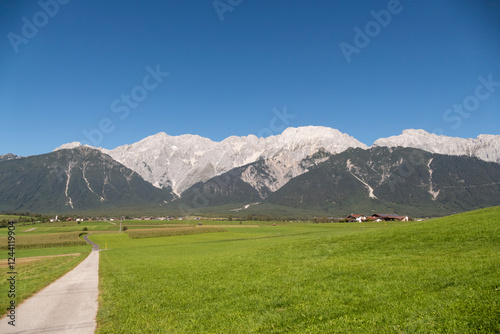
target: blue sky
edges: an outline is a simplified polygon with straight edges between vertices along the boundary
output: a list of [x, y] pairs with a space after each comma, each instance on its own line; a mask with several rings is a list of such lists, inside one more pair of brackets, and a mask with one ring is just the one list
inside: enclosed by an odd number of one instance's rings
[[[406, 128], [418, 128], [451, 136], [474, 137], [481, 133], [500, 134], [500, 5], [498, 1], [399, 0], [379, 1], [344, 0], [330, 1], [279, 0], [267, 1], [232, 0], [182, 1], [98, 1], [64, 0], [20, 1], [0, 1], [0, 154], [12, 153], [25, 156], [49, 152], [64, 143], [78, 141], [109, 148], [132, 143], [161, 131], [171, 135], [196, 134], [219, 141], [229, 136], [278, 134], [285, 126], [321, 125], [336, 128], [369, 145], [377, 138], [400, 134]], [[289, 116], [281, 120], [275, 117], [285, 109]]]

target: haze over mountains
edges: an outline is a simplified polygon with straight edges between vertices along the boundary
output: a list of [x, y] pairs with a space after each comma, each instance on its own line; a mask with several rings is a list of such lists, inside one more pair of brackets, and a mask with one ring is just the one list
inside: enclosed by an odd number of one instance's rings
[[[481, 135], [474, 139], [455, 138], [431, 134], [421, 130], [405, 130], [401, 135], [377, 140], [371, 148], [352, 137], [333, 128], [308, 126], [300, 128], [288, 128], [281, 134], [264, 138], [254, 136], [238, 137], [234, 136], [218, 142], [195, 135], [170, 136], [161, 132], [133, 144], [121, 146], [111, 150], [101, 148], [81, 147], [79, 143], [65, 144], [48, 154], [25, 158], [0, 156], [0, 210], [35, 210], [45, 212], [101, 209], [128, 206], [181, 211], [192, 213], [211, 207], [223, 206], [227, 210], [235, 212], [283, 207], [298, 210], [328, 212], [348, 212], [352, 210], [376, 210], [409, 211], [413, 214], [444, 214], [500, 203], [500, 135]], [[58, 191], [58, 196], [50, 195], [51, 191]]]

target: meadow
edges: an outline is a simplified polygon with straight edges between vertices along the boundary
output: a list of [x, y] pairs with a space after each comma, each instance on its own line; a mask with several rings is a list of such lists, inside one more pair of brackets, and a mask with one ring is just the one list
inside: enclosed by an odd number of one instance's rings
[[140, 230], [127, 230], [126, 232], [129, 237], [133, 239], [147, 238], [162, 237], [171, 236], [192, 235], [196, 234], [211, 233], [223, 232], [227, 231], [221, 228], [213, 227], [179, 227], [177, 228], [159, 228]]
[[0, 214], [0, 220], [5, 220], [3, 219], [10, 221], [14, 220], [15, 221], [19, 219], [20, 218], [28, 219], [32, 217], [21, 215], [10, 215]]
[[341, 333], [349, 332], [368, 333], [491, 333], [500, 331], [500, 207], [488, 209], [422, 222], [331, 224], [265, 224], [254, 227], [223, 226], [228, 232], [139, 239], [132, 239], [126, 234], [93, 234], [90, 239], [100, 244], [107, 243], [109, 250], [100, 253], [100, 290], [97, 333], [167, 332], [172, 333]]
[[[119, 222], [58, 222], [16, 227], [16, 266], [18, 284], [16, 300], [18, 304], [80, 263], [92, 249], [78, 237], [86, 226], [91, 239], [107, 249], [100, 254], [100, 289], [97, 333], [167, 332], [172, 333], [413, 333], [500, 333], [500, 206], [424, 222], [336, 223], [330, 224], [263, 222], [255, 221], [123, 221], [128, 230], [118, 234]], [[7, 280], [0, 282], [0, 308], [7, 305]], [[6, 271], [7, 249], [0, 252], [0, 270]], [[6, 229], [0, 229], [0, 243], [4, 243]], [[201, 231], [221, 233], [197, 233]]]
[[[72, 269], [87, 257], [90, 251], [90, 247], [84, 246], [86, 248], [71, 248], [61, 247], [51, 255], [49, 250], [49, 254], [43, 255], [36, 250], [32, 250], [29, 257], [16, 258], [16, 293], [15, 300], [17, 305], [57, 279]], [[0, 309], [2, 310], [0, 318], [5, 314], [10, 301], [8, 296], [9, 286], [9, 282], [5, 279], [0, 280]], [[8, 272], [7, 264], [7, 260], [3, 259], [0, 262], [0, 271], [4, 273]], [[56, 254], [62, 250], [63, 254]], [[7, 275], [2, 276], [7, 277]]]
[[[118, 225], [107, 222], [100, 222], [96, 221], [76, 223], [78, 222], [69, 221], [71, 222], [36, 223], [27, 225], [16, 225], [16, 236], [40, 235], [44, 234], [63, 233], [82, 231], [85, 226], [89, 232], [95, 231], [118, 232], [119, 230], [119, 222]], [[0, 237], [7, 236], [7, 228], [0, 228]]]
[[[119, 222], [101, 222], [95, 221], [79, 222], [70, 221], [66, 222], [16, 224], [15, 248], [16, 292], [15, 300], [18, 305], [28, 298], [78, 265], [90, 253], [91, 247], [80, 237], [85, 227], [89, 233], [117, 233], [119, 229]], [[160, 221], [125, 221], [130, 225], [129, 229], [140, 228], [142, 232], [141, 237], [146, 237], [148, 229], [158, 230], [160, 228], [168, 228], [176, 234], [179, 227], [188, 226], [193, 229], [195, 225], [194, 221], [188, 224], [166, 224]], [[9, 256], [7, 237], [8, 228], [0, 228], [0, 272], [5, 273], [9, 272], [8, 261]], [[7, 280], [0, 280], [0, 308], [5, 311], [10, 300], [8, 296], [9, 284]], [[212, 229], [195, 227], [200, 231], [204, 230], [208, 231]], [[3, 218], [13, 219], [13, 216], [4, 216]], [[2, 310], [1, 315], [6, 313]]]

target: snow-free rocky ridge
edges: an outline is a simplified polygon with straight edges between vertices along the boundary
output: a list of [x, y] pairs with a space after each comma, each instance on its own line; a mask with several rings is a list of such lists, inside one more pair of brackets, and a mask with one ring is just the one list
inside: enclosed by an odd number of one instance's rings
[[408, 129], [403, 131], [401, 135], [378, 139], [374, 142], [373, 147], [381, 146], [386, 147], [404, 147], [421, 149], [428, 152], [447, 155], [460, 156], [476, 157], [482, 160], [492, 162], [500, 162], [500, 135], [480, 135], [476, 138], [464, 138], [450, 137], [427, 132], [423, 130]]
[[[135, 171], [147, 181], [159, 188], [170, 186], [177, 195], [181, 193], [196, 183], [205, 181], [230, 170], [263, 159], [281, 157], [296, 164], [321, 149], [333, 154], [342, 152], [350, 147], [367, 148], [369, 147], [350, 136], [332, 128], [307, 126], [299, 128], [288, 128], [281, 134], [264, 138], [259, 138], [253, 135], [241, 137], [232, 136], [220, 142], [215, 141], [195, 135], [170, 136], [162, 132], [130, 145], [121, 146], [111, 150], [99, 148], [102, 152]], [[59, 149], [75, 147], [76, 143], [62, 145]]]
[[[265, 159], [269, 175], [273, 175], [273, 185], [267, 184], [274, 191], [278, 189], [292, 178], [308, 171], [301, 164], [302, 160], [313, 155], [320, 150], [330, 154], [340, 153], [350, 148], [368, 149], [369, 147], [349, 135], [332, 128], [317, 126], [288, 128], [278, 135], [262, 138], [251, 135], [242, 137], [232, 136], [218, 142], [196, 135], [170, 136], [163, 132], [153, 135], [133, 144], [120, 146], [112, 150], [96, 148], [136, 172], [150, 183], [159, 188], [171, 187], [174, 193], [179, 196], [187, 189], [199, 182], [204, 182], [231, 169], [247, 165]], [[474, 139], [469, 139], [440, 136], [421, 130], [408, 129], [403, 131], [401, 135], [378, 139], [371, 147], [403, 147], [416, 148], [433, 153], [449, 155], [476, 157], [485, 161], [500, 162], [500, 135], [481, 135]], [[251, 168], [243, 175], [243, 180], [255, 187], [259, 187], [253, 177], [256, 173]], [[74, 142], [63, 145], [55, 150], [78, 147], [80, 143]]]

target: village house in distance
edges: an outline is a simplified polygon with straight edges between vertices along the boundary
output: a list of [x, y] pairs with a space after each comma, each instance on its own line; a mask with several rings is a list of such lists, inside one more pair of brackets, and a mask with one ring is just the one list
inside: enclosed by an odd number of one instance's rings
[[412, 219], [408, 216], [403, 216], [392, 214], [374, 214], [370, 216], [366, 216], [361, 214], [351, 214], [344, 219], [348, 222], [359, 222], [374, 221], [378, 222], [383, 221], [409, 221]]

